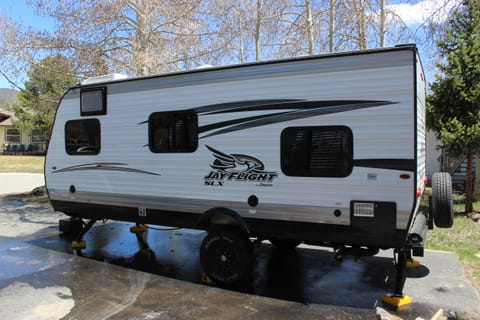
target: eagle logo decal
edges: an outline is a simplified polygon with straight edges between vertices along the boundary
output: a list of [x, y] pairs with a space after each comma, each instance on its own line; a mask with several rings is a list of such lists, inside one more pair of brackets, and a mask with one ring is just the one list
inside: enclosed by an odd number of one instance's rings
[[255, 182], [257, 186], [272, 186], [273, 180], [278, 177], [278, 173], [271, 171], [265, 171], [265, 165], [258, 159], [249, 155], [239, 154], [228, 154], [215, 149], [207, 145], [206, 148], [211, 151], [214, 157], [215, 158], [210, 166], [212, 169], [208, 175], [204, 177], [205, 185], [214, 186], [223, 186], [225, 182], [229, 181], [244, 182]]

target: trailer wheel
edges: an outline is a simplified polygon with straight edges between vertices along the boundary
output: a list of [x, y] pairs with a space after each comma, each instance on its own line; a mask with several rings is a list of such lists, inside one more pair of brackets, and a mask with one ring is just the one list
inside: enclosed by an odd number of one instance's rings
[[215, 282], [226, 285], [238, 284], [247, 279], [251, 273], [253, 263], [253, 250], [252, 245], [248, 237], [238, 230], [228, 228], [226, 229], [215, 229], [209, 232], [202, 242], [200, 250], [200, 262], [206, 274]]
[[295, 249], [302, 241], [293, 239], [274, 238], [270, 238], [269, 241], [276, 247], [281, 250], [288, 251]]
[[432, 200], [431, 202], [434, 221], [435, 225], [440, 228], [450, 228], [453, 224], [454, 219], [453, 208], [452, 185], [451, 178], [450, 174], [443, 172], [438, 173], [434, 173], [432, 177]]

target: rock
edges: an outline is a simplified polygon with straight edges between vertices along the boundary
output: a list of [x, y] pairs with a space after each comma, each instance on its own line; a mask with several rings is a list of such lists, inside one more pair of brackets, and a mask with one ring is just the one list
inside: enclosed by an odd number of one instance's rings
[[480, 219], [480, 213], [475, 213], [477, 212], [471, 214], [471, 219], [476, 222], [478, 222]]
[[383, 308], [379, 306], [377, 306], [375, 310], [376, 314], [378, 320], [401, 320], [403, 319], [390, 313]]
[[37, 197], [46, 195], [46, 190], [45, 186], [40, 186], [35, 188], [29, 193], [32, 195]]

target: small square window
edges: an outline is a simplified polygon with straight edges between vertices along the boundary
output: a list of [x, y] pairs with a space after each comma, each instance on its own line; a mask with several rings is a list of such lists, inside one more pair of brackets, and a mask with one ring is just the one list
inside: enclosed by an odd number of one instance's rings
[[106, 87], [102, 87], [98, 88], [92, 88], [82, 89], [80, 98], [81, 112], [81, 116], [98, 115], [102, 115], [106, 114]]

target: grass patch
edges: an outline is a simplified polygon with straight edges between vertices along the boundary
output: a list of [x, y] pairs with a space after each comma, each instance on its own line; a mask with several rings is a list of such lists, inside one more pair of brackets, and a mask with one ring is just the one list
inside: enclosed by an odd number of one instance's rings
[[[464, 214], [464, 205], [465, 195], [454, 194], [454, 207], [455, 217], [453, 227], [447, 229], [435, 228], [428, 232], [426, 247], [428, 249], [439, 250], [453, 252], [457, 254], [465, 268], [468, 278], [476, 288], [480, 291], [480, 257], [475, 256], [480, 253], [480, 225]], [[421, 203], [421, 210], [428, 210], [428, 196], [431, 195], [431, 189], [427, 188]], [[474, 211], [478, 212], [480, 208], [480, 201], [473, 203]]]
[[44, 173], [44, 156], [20, 156], [4, 155], [0, 155], [0, 173]]

